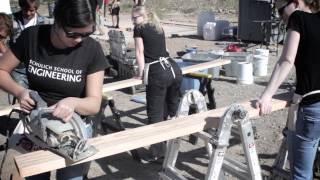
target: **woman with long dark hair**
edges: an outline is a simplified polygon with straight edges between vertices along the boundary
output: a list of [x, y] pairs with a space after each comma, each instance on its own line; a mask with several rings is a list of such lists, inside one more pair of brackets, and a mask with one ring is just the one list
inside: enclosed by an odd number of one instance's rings
[[[92, 115], [96, 114], [100, 109], [103, 80], [106, 63], [103, 52], [99, 43], [89, 37], [95, 30], [95, 23], [92, 13], [95, 9], [92, 8], [88, 0], [57, 0], [54, 12], [55, 23], [52, 25], [41, 25], [28, 28], [23, 31], [17, 40], [3, 56], [0, 60], [0, 87], [17, 98], [22, 110], [28, 113], [35, 107], [35, 102], [29, 95], [30, 90], [37, 91], [41, 97], [53, 111], [53, 115], [61, 119], [65, 122], [69, 121], [75, 112], [83, 116]], [[83, 179], [83, 175], [87, 172], [89, 164], [81, 164], [57, 170], [57, 179]], [[18, 84], [11, 78], [10, 73], [20, 62], [24, 62], [26, 68], [29, 85], [29, 90]], [[29, 178], [32, 179], [49, 179], [50, 175], [49, 172]], [[88, 124], [87, 132], [90, 133], [92, 127]]]

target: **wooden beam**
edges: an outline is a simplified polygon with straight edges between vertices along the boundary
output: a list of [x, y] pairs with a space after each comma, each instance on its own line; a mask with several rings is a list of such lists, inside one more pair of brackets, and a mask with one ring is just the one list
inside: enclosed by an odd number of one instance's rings
[[168, 24], [177, 25], [184, 26], [193, 27], [197, 27], [197, 24], [195, 23], [187, 23], [183, 22], [171, 21], [161, 21], [162, 24]]
[[19, 105], [17, 104], [13, 105], [11, 105], [6, 107], [2, 109], [0, 109], [0, 116], [4, 116], [9, 114], [12, 110], [13, 109], [19, 109]]
[[[208, 61], [210, 62], [201, 63], [194, 65], [189, 66], [181, 68], [182, 70], [182, 74], [185, 74], [202, 70], [210, 68], [217, 67], [227, 64], [231, 64], [231, 60], [225, 59], [220, 59], [222, 60]], [[116, 82], [112, 83], [104, 84], [103, 87], [103, 93], [121, 89], [138, 85], [142, 84], [142, 80], [135, 79], [131, 78], [133, 79], [129, 79]]]
[[[89, 143], [97, 148], [99, 152], [93, 156], [75, 164], [86, 162], [135, 149], [168, 140], [202, 131], [211, 127], [218, 127], [220, 119], [227, 107], [217, 109], [172, 120], [144, 126], [115, 133], [90, 139]], [[21, 177], [25, 177], [61, 168], [72, 165], [67, 163], [64, 158], [49, 151], [42, 150], [21, 155], [14, 158]], [[288, 94], [283, 94], [272, 101], [272, 111], [276, 111], [285, 108], [290, 98], [289, 98]], [[248, 112], [250, 117], [254, 117], [258, 116], [258, 110], [252, 107], [253, 101], [240, 103]]]
[[182, 70], [182, 74], [185, 74], [194, 72], [202, 70], [211, 68], [216, 67], [222, 66], [223, 65], [230, 64], [231, 62], [231, 60], [227, 59], [223, 59], [219, 60], [211, 61], [208, 62], [196, 64], [197, 65], [188, 66], [181, 68]]
[[121, 89], [134, 86], [142, 84], [142, 80], [131, 78], [132, 79], [123, 80], [111, 83], [104, 84], [103, 87], [103, 93], [109, 92], [112, 91]]

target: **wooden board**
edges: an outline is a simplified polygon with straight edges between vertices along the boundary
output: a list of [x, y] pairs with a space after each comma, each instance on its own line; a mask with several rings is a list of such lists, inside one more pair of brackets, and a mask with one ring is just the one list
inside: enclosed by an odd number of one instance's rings
[[[182, 74], [186, 74], [188, 73], [195, 72], [206, 69], [210, 68], [217, 67], [227, 64], [231, 64], [231, 60], [223, 59], [219, 60], [218, 60], [202, 63], [185, 67], [181, 68], [182, 70]], [[129, 87], [142, 84], [142, 80], [135, 79], [131, 78], [133, 79], [129, 79], [116, 82], [112, 83], [104, 84], [103, 87], [103, 91], [104, 93]]]
[[17, 104], [15, 105], [11, 105], [6, 107], [2, 109], [0, 109], [0, 116], [4, 116], [9, 114], [12, 110], [12, 109], [16, 108], [14, 109], [19, 109], [19, 105]]
[[195, 72], [206, 69], [210, 68], [217, 67], [228, 64], [232, 63], [231, 62], [231, 60], [227, 59], [221, 59], [219, 60], [211, 61], [203, 63], [201, 63], [194, 65], [189, 66], [181, 68], [182, 70], [182, 74], [185, 74]]
[[162, 24], [170, 24], [175, 25], [186, 26], [193, 27], [197, 27], [197, 24], [195, 23], [189, 23], [183, 22], [169, 21], [161, 21]]
[[103, 93], [112, 91], [121, 89], [134, 86], [142, 84], [142, 80], [131, 78], [133, 79], [129, 79], [115, 82], [111, 83], [104, 84], [103, 87]]
[[[85, 162], [135, 149], [171, 139], [195, 133], [211, 127], [217, 127], [221, 118], [227, 107], [217, 109], [172, 120], [144, 126], [115, 133], [90, 139], [90, 143], [100, 151], [93, 156], [77, 163]], [[61, 168], [72, 165], [67, 163], [64, 158], [49, 151], [38, 151], [21, 155], [14, 158], [19, 172], [22, 177], [26, 177], [37, 174]], [[282, 95], [273, 100], [272, 110], [275, 111], [285, 108], [290, 98], [288, 94], [282, 94]], [[254, 117], [258, 116], [259, 111], [251, 106], [255, 102], [249, 101], [240, 104], [248, 111], [249, 117]]]

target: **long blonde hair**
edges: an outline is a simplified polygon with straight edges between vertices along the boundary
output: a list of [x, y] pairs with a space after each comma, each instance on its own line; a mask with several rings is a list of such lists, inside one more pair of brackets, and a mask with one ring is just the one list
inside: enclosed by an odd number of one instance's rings
[[160, 21], [156, 13], [148, 11], [147, 10], [145, 7], [146, 6], [136, 6], [132, 8], [132, 13], [136, 13], [140, 15], [141, 16], [143, 16], [144, 20], [141, 24], [138, 24], [142, 26], [143, 26], [148, 23], [149, 24], [153, 27], [155, 28], [156, 32], [160, 33], [159, 34], [163, 33], [163, 29], [161, 25]]

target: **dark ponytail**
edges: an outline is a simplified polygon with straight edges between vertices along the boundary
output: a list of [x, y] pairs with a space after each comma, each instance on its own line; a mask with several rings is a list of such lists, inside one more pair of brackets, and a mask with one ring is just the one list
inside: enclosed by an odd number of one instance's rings
[[94, 23], [93, 13], [94, 8], [92, 8], [88, 0], [58, 0], [55, 5], [54, 14], [55, 21], [59, 26], [64, 27], [72, 27], [79, 28], [87, 26]]

